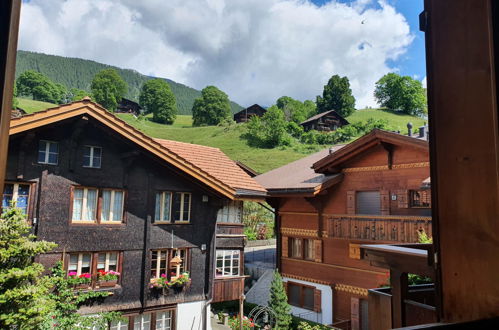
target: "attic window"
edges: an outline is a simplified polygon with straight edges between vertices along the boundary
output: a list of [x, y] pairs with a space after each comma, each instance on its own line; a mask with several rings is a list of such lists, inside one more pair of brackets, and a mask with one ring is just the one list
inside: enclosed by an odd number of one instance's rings
[[38, 155], [38, 163], [43, 164], [57, 165], [58, 163], [58, 143], [52, 141], [40, 140], [39, 144]]
[[83, 167], [94, 168], [100, 168], [101, 166], [102, 154], [102, 149], [101, 147], [91, 146], [84, 146], [83, 163]]

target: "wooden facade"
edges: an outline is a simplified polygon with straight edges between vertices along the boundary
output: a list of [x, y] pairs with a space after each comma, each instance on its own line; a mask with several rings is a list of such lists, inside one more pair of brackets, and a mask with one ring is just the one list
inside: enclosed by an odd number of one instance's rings
[[265, 114], [267, 110], [259, 105], [255, 104], [251, 106], [240, 111], [235, 114], [234, 113], [233, 119], [238, 123], [247, 122], [253, 116], [261, 117]]
[[141, 114], [142, 108], [138, 103], [128, 99], [124, 98], [122, 98], [120, 102], [118, 104], [115, 112], [120, 113], [129, 113], [133, 114], [137, 116]]
[[[21, 188], [29, 190], [29, 197], [25, 197], [28, 217], [38, 238], [58, 243], [58, 247], [49, 253], [40, 256], [39, 260], [48, 270], [57, 260], [62, 260], [69, 271], [72, 263], [78, 272], [90, 273], [93, 279], [88, 288], [112, 291], [111, 295], [98, 304], [82, 307], [82, 313], [117, 310], [121, 311], [133, 321], [133, 317], [168, 318], [168, 322], [174, 319], [180, 330], [184, 326], [180, 311], [191, 303], [198, 303], [205, 314], [208, 300], [238, 299], [245, 286], [235, 283], [244, 281], [243, 255], [244, 241], [241, 219], [233, 219], [228, 212], [224, 223], [217, 224], [217, 219], [228, 204], [240, 203], [237, 193], [227, 196], [227, 187], [217, 191], [204, 182], [203, 176], [208, 177], [202, 168], [197, 167], [198, 178], [191, 176], [176, 165], [162, 159], [148, 149], [155, 145], [138, 144], [131, 138], [142, 138], [141, 133], [130, 131], [132, 135], [128, 137], [110, 127], [102, 117], [117, 120], [113, 116], [90, 101], [86, 100], [12, 121], [7, 168], [5, 197], [20, 200]], [[164, 273], [168, 278], [176, 276], [173, 256], [181, 257], [181, 270], [190, 274], [191, 282], [181, 290], [161, 290], [151, 285], [153, 279]], [[215, 273], [217, 252], [226, 250], [231, 251], [232, 260], [238, 258], [240, 271], [227, 278], [218, 278]], [[102, 258], [117, 271], [121, 273], [118, 282], [106, 288], [99, 282], [97, 270]], [[232, 293], [218, 296], [214, 289], [215, 277], [216, 283], [231, 287]], [[94, 147], [93, 163], [88, 163], [88, 149]], [[226, 164], [232, 164], [237, 173], [240, 168], [227, 158]], [[169, 199], [168, 210], [163, 204], [166, 193]], [[206, 316], [191, 314], [198, 322]], [[177, 196], [182, 200], [181, 204], [174, 204]], [[105, 203], [111, 197], [114, 207]], [[83, 114], [73, 109], [86, 108]], [[54, 120], [54, 116], [61, 116], [61, 120]], [[184, 162], [184, 166], [197, 166]], [[50, 124], [44, 123], [50, 117]]]
[[[361, 260], [360, 244], [398, 242], [413, 243], [418, 241], [418, 233], [423, 230], [431, 235], [431, 221], [429, 204], [423, 207], [411, 203], [411, 191], [421, 191], [422, 182], [429, 177], [428, 142], [394, 133], [375, 131], [307, 166], [317, 170], [309, 176], [326, 175], [320, 183], [321, 188], [298, 189], [295, 185], [286, 192], [283, 187], [277, 189], [278, 183], [268, 181], [264, 174], [255, 178], [268, 189], [270, 196], [269, 201], [277, 210], [279, 234], [278, 241], [278, 267], [287, 282], [297, 280], [322, 291], [322, 307], [319, 313], [313, 307], [307, 310], [317, 313], [314, 320], [345, 327], [348, 323], [354, 329], [368, 329], [367, 304], [368, 290], [388, 283], [388, 269], [369, 265]], [[377, 204], [372, 214], [358, 214], [363, 192], [375, 192]], [[284, 165], [280, 170], [281, 175], [291, 175], [297, 171], [289, 172]], [[305, 315], [305, 308], [293, 308], [293, 313]], [[273, 176], [279, 176], [279, 169], [272, 172]], [[335, 180], [333, 185], [327, 185], [328, 180]], [[334, 176], [342, 173], [341, 180]]]
[[305, 131], [313, 130], [322, 131], [333, 131], [345, 125], [349, 125], [349, 122], [333, 110], [320, 113], [308, 119], [300, 124]]

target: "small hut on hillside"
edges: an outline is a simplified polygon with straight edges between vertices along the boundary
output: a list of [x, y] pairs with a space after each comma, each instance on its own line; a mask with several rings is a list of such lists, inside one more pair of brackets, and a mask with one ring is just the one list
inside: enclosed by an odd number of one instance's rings
[[234, 114], [234, 119], [237, 123], [246, 122], [253, 116], [257, 116], [259, 117], [263, 116], [266, 112], [267, 110], [257, 104], [255, 104], [251, 106], [238, 112], [238, 113]]
[[117, 108], [115, 112], [118, 113], [131, 113], [137, 116], [141, 113], [142, 108], [138, 103], [128, 99], [124, 98], [123, 97], [119, 103], [118, 102]]
[[349, 122], [333, 110], [330, 110], [316, 115], [308, 119], [300, 124], [304, 129], [304, 131], [314, 130], [321, 131], [333, 131], [341, 127], [349, 124]]

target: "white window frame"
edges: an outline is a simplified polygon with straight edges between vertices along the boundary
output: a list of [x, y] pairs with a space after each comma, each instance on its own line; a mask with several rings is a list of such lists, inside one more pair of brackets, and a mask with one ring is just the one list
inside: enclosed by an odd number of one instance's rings
[[165, 273], [166, 275], [168, 271], [169, 257], [169, 250], [152, 250], [151, 253], [151, 258], [152, 256], [152, 252], [156, 252], [158, 255], [158, 257], [156, 261], [156, 265], [154, 269], [151, 270], [154, 270], [155, 274], [154, 278], [160, 278], [161, 274], [160, 267], [161, 261], [163, 257], [166, 258], [165, 269]]
[[[165, 310], [161, 311], [157, 311], [155, 316], [155, 326], [157, 330], [172, 330], [173, 328], [173, 317], [174, 313], [173, 310]], [[161, 323], [159, 327], [158, 326], [158, 321], [162, 322]], [[163, 314], [163, 317], [160, 317], [160, 314]], [[168, 327], [167, 323], [169, 323]]]
[[[134, 330], [138, 330], [151, 329], [152, 321], [153, 321], [152, 314], [153, 313], [144, 313], [136, 316], [134, 316], [134, 321], [132, 325]], [[135, 329], [135, 323], [138, 317], [139, 319], [140, 317], [140, 328]], [[147, 315], [149, 316], [149, 320], [145, 322], [144, 321], [144, 316]], [[144, 322], [147, 326], [147, 328], [144, 328]]]
[[116, 271], [118, 271], [119, 267], [119, 261], [120, 255], [119, 257], [119, 252], [98, 252], [96, 268], [96, 270], [100, 269], [98, 268], [99, 262], [99, 258], [101, 254], [105, 254], [104, 269], [104, 271], [108, 272], [109, 271], [110, 261], [110, 255], [112, 254], [116, 254]]
[[[186, 223], [190, 222], [191, 209], [192, 199], [192, 194], [188, 192], [174, 192], [174, 194], [179, 194], [181, 195], [180, 204], [180, 215], [181, 219], [172, 219], [174, 222], [179, 223]], [[184, 201], [185, 195], [189, 195], [189, 202], [188, 211], [187, 215], [188, 217], [187, 219], [183, 219], [184, 213]], [[172, 198], [171, 208], [173, 211], [173, 200]], [[173, 214], [174, 218], [175, 214]]]
[[[154, 223], [171, 223], [172, 221], [172, 209], [173, 197], [173, 193], [169, 191], [158, 191], [156, 195], [160, 194], [160, 208], [159, 219], [156, 219], [156, 209], [155, 212], [155, 216], [154, 214], [155, 219]], [[170, 197], [169, 209], [165, 211], [164, 203], [166, 195], [169, 195]], [[166, 211], [169, 215], [168, 220], [162, 220], [164, 217]], [[157, 202], [155, 199], [155, 206]]]
[[113, 321], [111, 324], [109, 329], [112, 330], [116, 330], [129, 329], [129, 318], [125, 316], [125, 320]]
[[[221, 277], [232, 277], [241, 276], [241, 251], [239, 250], [227, 250], [218, 249], [216, 250], [215, 267], [215, 276], [220, 278]], [[222, 252], [222, 275], [218, 275], [216, 271], [217, 263], [219, 259], [219, 252]], [[225, 261], [226, 257], [230, 257], [230, 274], [224, 274], [225, 270]], [[234, 264], [234, 260], [238, 260], [237, 273], [237, 275], [233, 275], [232, 272], [235, 267]], [[238, 252], [238, 257], [234, 259], [234, 252]]]
[[[85, 145], [84, 148], [88, 147], [89, 149], [90, 147], [90, 163], [88, 166], [84, 165], [83, 166], [83, 167], [88, 168], [101, 168], [102, 162], [102, 154], [103, 148], [99, 146]], [[94, 151], [96, 149], [100, 149], [100, 157], [95, 157], [100, 159], [100, 165], [98, 166], [94, 166]], [[85, 158], [85, 154], [83, 154], [83, 158]]]
[[[125, 192], [124, 190], [116, 189], [101, 189], [102, 192], [106, 191], [110, 191], [110, 204], [108, 218], [110, 220], [104, 220], [103, 218], [103, 214], [104, 210], [101, 204], [100, 221], [102, 223], [121, 223], [123, 222], [124, 214], [124, 208]], [[113, 214], [114, 208], [115, 198], [115, 192], [121, 192], [122, 194], [121, 207], [121, 216], [119, 220], [113, 220], [114, 212]], [[98, 203], [97, 201], [97, 209], [98, 207], [99, 201]], [[103, 202], [103, 195], [102, 197], [102, 204]]]
[[[87, 273], [92, 274], [92, 262], [93, 254], [90, 252], [81, 252], [83, 253], [78, 253], [78, 257], [77, 268], [76, 273], [77, 271], [77, 276], [79, 276], [82, 274], [81, 269], [82, 269], [83, 257], [84, 254], [89, 254], [90, 256], [90, 262], [89, 260], [90, 266], [90, 271]], [[69, 267], [71, 264], [71, 259], [70, 259], [68, 261], [68, 270], [69, 272]], [[68, 257], [71, 258], [71, 255], [75, 255], [77, 253], [70, 253]]]
[[[74, 187], [73, 190], [74, 188], [72, 199], [71, 222], [74, 223], [95, 223], [97, 222], [97, 218], [99, 201], [99, 189], [95, 188], [85, 187]], [[87, 198], [88, 190], [95, 190], [96, 192], [96, 201], [95, 206], [94, 219], [92, 220], [85, 219], [83, 218], [87, 216]], [[79, 189], [83, 190], [82, 204], [81, 211], [81, 220], [77, 220], [73, 219], [74, 211], [74, 204], [75, 196], [74, 191], [76, 190]]]
[[[57, 162], [55, 163], [50, 163], [49, 160], [49, 154], [51, 154], [50, 149], [50, 145], [52, 144], [56, 144], [58, 147], [58, 142], [54, 141], [44, 140], [39, 140], [39, 143], [44, 142], [45, 142], [45, 157], [44, 161], [39, 161], [37, 157], [37, 159], [39, 164], [58, 165], [59, 153], [59, 147], [57, 153], [51, 153], [57, 155]], [[40, 151], [38, 147], [38, 149], [38, 154]]]

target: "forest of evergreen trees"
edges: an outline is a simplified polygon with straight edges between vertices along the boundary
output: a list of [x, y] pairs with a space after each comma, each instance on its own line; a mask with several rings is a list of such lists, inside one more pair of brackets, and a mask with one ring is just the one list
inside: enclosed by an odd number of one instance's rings
[[[141, 86], [146, 81], [153, 78], [148, 76], [143, 75], [136, 71], [128, 69], [123, 69], [99, 63], [94, 61], [75, 58], [68, 58], [59, 56], [49, 55], [19, 50], [17, 54], [16, 74], [16, 78], [25, 71], [32, 70], [42, 73], [54, 82], [59, 83], [65, 86], [69, 89], [74, 88], [90, 91], [90, 84], [95, 74], [104, 69], [109, 68], [115, 68], [128, 85], [128, 93], [126, 97], [138, 102], [138, 98]], [[201, 96], [201, 92], [192, 88], [168, 79], [164, 79], [170, 84], [171, 89], [175, 96], [179, 114], [191, 114], [192, 107], [195, 99]], [[234, 102], [231, 102], [231, 109], [233, 114], [243, 108]]]

